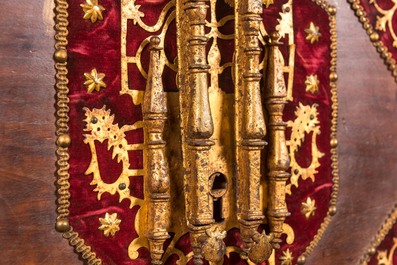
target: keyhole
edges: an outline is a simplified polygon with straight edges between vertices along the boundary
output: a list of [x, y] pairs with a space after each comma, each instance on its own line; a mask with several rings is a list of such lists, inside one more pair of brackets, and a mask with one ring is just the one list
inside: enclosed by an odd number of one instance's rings
[[226, 193], [227, 189], [227, 179], [225, 175], [221, 173], [217, 172], [210, 176], [210, 182], [211, 186], [210, 193], [213, 198], [213, 217], [215, 221], [216, 222], [220, 222], [224, 221], [223, 208], [223, 197]]

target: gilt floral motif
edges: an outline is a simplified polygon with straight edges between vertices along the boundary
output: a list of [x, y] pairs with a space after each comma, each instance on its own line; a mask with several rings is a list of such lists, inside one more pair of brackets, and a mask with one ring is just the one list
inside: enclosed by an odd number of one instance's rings
[[110, 235], [114, 236], [120, 229], [119, 225], [121, 222], [121, 220], [117, 218], [117, 213], [109, 214], [107, 211], [104, 218], [99, 218], [100, 223], [101, 225], [98, 229], [103, 231], [105, 236], [107, 237]]
[[279, 264], [284, 265], [292, 265], [293, 263], [292, 264], [293, 257], [291, 252], [288, 248], [287, 250], [282, 252], [282, 254], [279, 259], [282, 262]]
[[84, 73], [84, 76], [86, 80], [83, 85], [87, 87], [87, 91], [88, 93], [92, 93], [94, 90], [98, 92], [100, 91], [102, 87], [105, 88], [107, 87], [106, 83], [102, 80], [105, 78], [105, 74], [102, 73], [98, 73], [96, 69], [95, 68], [89, 73]]
[[103, 12], [105, 9], [104, 7], [98, 4], [98, 0], [86, 0], [86, 4], [81, 4], [80, 6], [83, 8], [84, 14], [83, 18], [87, 20], [91, 20], [92, 23], [94, 23], [98, 20], [103, 20], [102, 10]]
[[306, 201], [307, 202], [302, 202], [302, 207], [301, 209], [302, 215], [303, 213], [308, 220], [310, 217], [315, 215], [316, 208], [316, 204], [314, 199], [313, 201], [309, 196]]
[[322, 35], [319, 31], [319, 27], [317, 26], [312, 22], [310, 22], [309, 28], [305, 29], [306, 36], [306, 40], [310, 41], [311, 44], [315, 44], [314, 43], [319, 41], [319, 39]]
[[320, 82], [319, 81], [317, 75], [309, 75], [308, 77], [307, 75], [305, 82], [306, 88], [306, 92], [313, 94], [316, 94], [318, 91]]

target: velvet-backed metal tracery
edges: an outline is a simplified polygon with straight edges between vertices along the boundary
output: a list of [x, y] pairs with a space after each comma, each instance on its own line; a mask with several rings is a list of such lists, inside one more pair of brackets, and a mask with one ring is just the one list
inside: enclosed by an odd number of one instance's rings
[[[68, 63], [78, 66], [69, 71], [71, 103], [60, 104], [59, 111], [63, 116], [65, 106], [72, 108], [69, 113], [71, 133], [64, 131], [59, 139], [62, 148], [71, 142], [70, 150], [60, 150], [62, 156], [70, 154], [70, 189], [67, 185], [65, 160], [60, 165], [61, 209], [67, 209], [68, 195], [63, 191], [70, 191], [71, 213], [60, 215], [58, 225], [89, 260], [92, 265], [99, 261], [79, 238], [84, 238], [104, 263], [149, 262], [149, 253], [146, 249], [152, 249], [152, 263], [174, 262], [177, 255], [180, 264], [188, 263], [192, 257], [197, 264], [204, 258], [214, 263], [236, 264], [241, 258], [259, 262], [269, 258], [270, 264], [297, 261], [301, 262], [319, 238], [303, 242], [292, 221], [301, 217], [308, 221], [317, 220], [314, 229], [320, 229], [320, 235], [334, 210], [336, 190], [330, 197], [331, 206], [318, 205], [313, 218], [307, 218], [301, 212], [301, 203], [307, 201], [306, 195], [300, 193], [297, 211], [290, 197], [308, 183], [297, 183], [304, 180], [306, 165], [302, 164], [300, 147], [310, 145], [308, 134], [319, 125], [311, 121], [318, 119], [323, 138], [311, 137], [311, 148], [318, 148], [321, 152], [307, 152], [306, 157], [313, 157], [312, 174], [322, 174], [327, 178], [309, 178], [314, 184], [328, 181], [326, 194], [331, 194], [331, 178], [336, 176], [336, 113], [334, 36], [334, 10], [322, 2], [318, 4], [327, 11], [310, 2], [298, 5], [291, 0], [262, 6], [254, 1], [234, 3], [234, 8], [228, 8], [218, 1], [166, 2], [149, 11], [150, 3], [135, 1], [124, 1], [119, 5], [103, 0], [98, 3], [104, 7], [103, 20], [88, 26], [78, 21], [80, 14], [72, 3], [69, 13], [71, 41], [70, 46], [62, 46], [57, 53], [68, 48]], [[318, 22], [322, 35], [317, 43], [306, 42], [315, 50], [317, 45], [327, 48], [327, 76], [320, 74], [319, 92], [312, 95], [305, 93], [304, 77], [316, 69], [295, 62], [295, 49], [301, 53], [305, 43], [304, 31], [310, 24], [295, 18], [294, 12], [316, 7], [329, 17], [330, 28]], [[94, 138], [92, 148], [98, 155], [98, 173], [87, 171], [94, 155], [86, 152], [82, 138], [90, 136], [93, 131], [83, 131], [78, 123], [84, 120], [83, 106], [88, 113], [111, 112], [115, 119], [99, 128], [110, 138]], [[121, 61], [112, 55], [117, 48], [104, 51], [107, 63], [97, 64], [90, 56], [102, 49], [100, 45], [86, 53], [79, 53], [80, 47], [87, 43], [84, 32], [91, 30], [90, 34], [120, 34]], [[84, 231], [83, 227], [91, 227], [99, 231], [99, 218], [82, 213], [86, 211], [97, 212], [103, 217], [106, 210], [121, 220], [120, 229], [107, 241], [91, 230]], [[87, 72], [95, 68], [106, 75], [107, 89], [87, 94], [80, 89], [82, 85], [75, 76], [82, 70]], [[146, 82], [158, 89], [154, 97], [162, 90], [169, 103], [159, 104], [166, 108], [157, 114], [146, 108], [142, 91]], [[154, 196], [157, 192], [149, 187], [150, 179], [163, 176], [166, 184], [167, 174], [153, 175], [148, 167], [164, 172], [168, 164], [170, 188], [162, 189], [160, 193], [170, 194], [170, 198]], [[101, 187], [115, 187], [115, 191], [103, 189], [102, 196], [93, 188], [92, 175], [101, 173], [104, 183]], [[299, 140], [295, 143], [291, 137], [295, 119], [309, 122], [306, 129], [297, 134]], [[295, 156], [294, 185], [288, 182], [288, 159], [292, 151]], [[107, 256], [111, 249], [115, 250], [115, 239], [129, 251], [117, 257]], [[118, 175], [118, 165], [111, 162], [114, 157], [123, 157], [126, 165], [125, 174]], [[160, 47], [150, 59], [147, 52], [150, 38]], [[162, 132], [150, 125], [164, 120], [166, 114], [169, 121]], [[164, 155], [147, 156], [151, 138], [157, 150]], [[321, 116], [304, 116], [306, 107], [319, 111]], [[169, 81], [176, 78], [169, 71], [178, 71], [177, 82], [178, 94]], [[170, 204], [169, 211], [156, 211], [156, 203]], [[283, 156], [283, 166], [276, 155], [273, 163], [270, 156], [272, 150]], [[320, 103], [325, 94], [332, 106]], [[268, 38], [269, 32], [280, 32], [276, 38]], [[81, 236], [69, 230], [68, 220]], [[138, 27], [146, 31], [131, 38], [131, 32], [139, 33]], [[113, 136], [121, 140], [122, 145], [114, 145]], [[279, 245], [281, 249], [272, 253], [271, 248]], [[138, 123], [143, 113], [145, 126]], [[153, 222], [146, 223], [147, 216], [154, 217]], [[153, 233], [160, 226], [162, 236]], [[147, 68], [159, 70], [154, 76]], [[113, 157], [106, 157], [106, 152], [115, 153]], [[160, 156], [166, 163], [159, 167]], [[120, 28], [109, 22], [122, 23]], [[80, 40], [73, 37], [79, 31]], [[162, 240], [167, 242], [162, 252]], [[77, 197], [82, 203], [77, 208]], [[287, 209], [293, 213], [287, 218]], [[89, 226], [81, 225], [87, 219]], [[146, 98], [150, 91], [146, 85]], [[79, 163], [78, 152], [83, 157]], [[58, 83], [63, 90], [65, 83]], [[180, 192], [185, 189], [187, 197]], [[256, 231], [264, 228], [263, 234]], [[120, 67], [110, 67], [119, 63]]]

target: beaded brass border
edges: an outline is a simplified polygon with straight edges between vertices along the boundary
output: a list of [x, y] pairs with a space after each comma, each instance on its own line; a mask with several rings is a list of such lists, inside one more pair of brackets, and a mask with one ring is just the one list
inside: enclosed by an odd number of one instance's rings
[[[67, 75], [67, 54], [66, 47], [68, 43], [67, 38], [68, 32], [67, 28], [68, 24], [67, 0], [55, 0], [56, 8], [55, 27], [56, 33], [55, 54], [54, 54], [56, 74], [56, 87], [57, 107], [56, 114], [57, 118], [56, 123], [57, 127], [56, 131], [57, 139], [57, 184], [58, 188], [57, 211], [58, 213], [56, 225], [56, 230], [62, 233], [64, 238], [68, 239], [70, 243], [74, 248], [89, 265], [94, 265], [102, 264], [102, 261], [96, 257], [96, 253], [91, 251], [91, 247], [85, 245], [84, 240], [79, 237], [78, 233], [73, 231], [68, 221], [69, 213], [70, 198], [69, 187], [69, 175], [68, 171], [69, 167], [68, 161], [69, 157], [68, 150], [71, 140], [68, 134], [69, 130], [68, 125], [69, 117], [68, 115], [69, 109], [68, 105], [69, 101], [68, 94], [69, 90], [67, 86], [68, 82]], [[304, 264], [307, 257], [318, 243], [329, 223], [332, 217], [336, 212], [336, 200], [339, 186], [337, 144], [336, 134], [337, 128], [338, 107], [337, 90], [336, 83], [337, 79], [336, 68], [336, 8], [321, 0], [311, 0], [319, 6], [326, 10], [330, 18], [331, 36], [331, 70], [330, 79], [332, 106], [331, 149], [332, 171], [334, 185], [331, 196], [330, 206], [326, 217], [316, 235], [304, 252], [298, 259], [298, 264]]]
[[397, 204], [395, 204], [393, 209], [389, 214], [386, 220], [381, 227], [377, 234], [375, 238], [372, 242], [370, 246], [360, 261], [360, 265], [365, 265], [369, 262], [372, 257], [372, 256], [376, 254], [376, 249], [382, 242], [395, 223], [397, 222]]
[[332, 218], [336, 213], [336, 202], [338, 193], [339, 185], [338, 160], [337, 149], [338, 142], [337, 139], [337, 122], [338, 114], [337, 81], [336, 65], [337, 51], [336, 15], [336, 8], [323, 0], [311, 0], [327, 12], [329, 16], [330, 22], [331, 46], [330, 44], [331, 51], [330, 82], [332, 106], [331, 137], [330, 146], [331, 144], [332, 177], [333, 184], [329, 208], [327, 214], [318, 231], [314, 238], [306, 248], [304, 253], [298, 257], [297, 264], [301, 265], [305, 263], [307, 257], [312, 251], [318, 243], [329, 224]]
[[77, 232], [74, 232], [68, 221], [70, 204], [69, 200], [70, 196], [69, 189], [70, 185], [68, 181], [70, 177], [68, 171], [69, 167], [68, 160], [69, 160], [68, 147], [71, 142], [70, 136], [68, 135], [69, 129], [68, 124], [69, 118], [68, 114], [69, 110], [68, 104], [69, 100], [68, 96], [69, 90], [67, 86], [68, 82], [67, 75], [67, 52], [66, 47], [68, 43], [67, 38], [68, 32], [67, 28], [68, 24], [68, 11], [67, 13], [68, 4], [66, 0], [55, 0], [55, 28], [56, 32], [55, 37], [55, 51], [54, 55], [56, 74], [56, 96], [57, 102], [56, 119], [57, 151], [56, 149], [57, 159], [57, 191], [58, 195], [57, 202], [57, 215], [56, 230], [62, 233], [64, 238], [68, 239], [70, 243], [74, 248], [77, 253], [81, 254], [82, 258], [90, 265], [97, 265], [102, 264], [101, 260], [97, 258], [95, 253], [91, 251], [90, 247], [84, 244], [84, 240], [80, 238]]
[[392, 58], [392, 54], [391, 54], [386, 46], [380, 41], [380, 37], [369, 21], [366, 13], [359, 0], [347, 0], [350, 4], [356, 15], [361, 23], [374, 47], [375, 47], [380, 56], [384, 61], [388, 69], [392, 74], [392, 75], [397, 83], [397, 69], [396, 60]]

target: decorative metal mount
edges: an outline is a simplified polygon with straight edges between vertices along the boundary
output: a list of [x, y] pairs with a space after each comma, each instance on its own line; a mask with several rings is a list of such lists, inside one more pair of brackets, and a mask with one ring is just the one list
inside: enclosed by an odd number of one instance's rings
[[[284, 63], [283, 56], [277, 46], [280, 35], [274, 32], [266, 45], [266, 63], [267, 67], [263, 69], [264, 79], [261, 71], [261, 24], [262, 2], [256, 0], [240, 1], [235, 11], [235, 61], [234, 65], [236, 82], [234, 103], [236, 119], [234, 121], [235, 133], [229, 130], [230, 138], [234, 140], [235, 160], [232, 155], [226, 162], [232, 169], [230, 177], [224, 175], [222, 166], [217, 168], [213, 153], [219, 146], [219, 139], [213, 136], [215, 128], [212, 113], [218, 106], [210, 104], [210, 93], [209, 74], [215, 62], [206, 51], [208, 40], [205, 31], [207, 12], [209, 8], [207, 0], [177, 1], [178, 45], [178, 76], [181, 125], [180, 124], [183, 173], [184, 216], [192, 247], [194, 264], [201, 265], [204, 259], [213, 264], [222, 264], [226, 251], [225, 239], [227, 222], [239, 224], [243, 246], [240, 252], [241, 258], [256, 264], [268, 260], [274, 249], [279, 248], [285, 217], [289, 215], [285, 200], [286, 182], [290, 174], [285, 171], [289, 168], [289, 156], [285, 138], [286, 123], [282, 120], [283, 108], [286, 103], [287, 91], [284, 79]], [[161, 264], [163, 250], [162, 246], [167, 237], [167, 228], [173, 209], [169, 207], [170, 192], [170, 181], [164, 150], [165, 143], [162, 137], [166, 115], [166, 104], [161, 81], [162, 65], [159, 45], [163, 41], [158, 37], [152, 37], [149, 71], [143, 106], [146, 146], [146, 193], [149, 197], [147, 200], [148, 236], [152, 260], [152, 264]], [[257, 232], [266, 219], [270, 227], [270, 231]], [[235, 188], [230, 193], [239, 195], [235, 197], [223, 198], [229, 188]], [[265, 150], [266, 127], [269, 131], [269, 147]], [[269, 124], [265, 126], [265, 105], [268, 111]], [[268, 189], [263, 195], [263, 179], [267, 183]], [[267, 156], [267, 168], [263, 156], [266, 150]], [[218, 218], [227, 215], [230, 219]], [[260, 83], [266, 80], [264, 88]], [[222, 204], [214, 204], [223, 199]], [[207, 64], [207, 56], [211, 63]], [[179, 128], [170, 128], [175, 131]]]
[[[67, 40], [67, 6], [78, 6], [77, 0], [57, 0], [57, 40], [55, 57], [57, 73], [58, 109], [58, 214], [57, 227], [89, 264], [149, 263], [154, 264], [234, 264], [238, 263], [275, 265], [302, 264], [321, 236], [335, 211], [337, 185], [336, 127], [337, 111], [335, 59], [336, 55], [335, 9], [321, 0], [284, 1], [260, 0], [169, 0], [159, 3], [131, 0], [113, 1], [108, 0], [88, 1], [81, 6], [80, 19], [87, 32], [79, 31], [79, 37], [90, 39], [99, 32], [113, 39], [115, 32], [120, 32], [120, 57], [114, 58], [114, 48], [108, 54], [101, 45], [86, 48], [105, 55], [106, 63], [94, 64], [89, 55], [66, 48], [89, 43], [74, 39]], [[293, 13], [297, 10], [313, 11], [316, 6], [321, 14], [309, 20]], [[67, 72], [68, 59], [87, 68]], [[305, 235], [300, 229], [309, 224], [314, 237], [302, 239]], [[324, 211], [323, 195], [331, 193], [328, 212]], [[307, 63], [314, 58], [321, 61], [321, 69]], [[77, 21], [72, 21], [70, 35], [75, 36]], [[306, 220], [298, 226], [296, 220]]]

